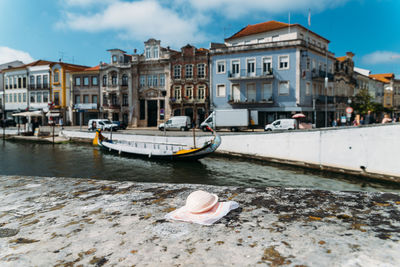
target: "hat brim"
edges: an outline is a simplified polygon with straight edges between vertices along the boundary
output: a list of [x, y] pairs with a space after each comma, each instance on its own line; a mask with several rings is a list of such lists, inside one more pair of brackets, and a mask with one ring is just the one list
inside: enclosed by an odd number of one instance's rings
[[218, 196], [215, 194], [210, 194], [214, 197], [214, 201], [212, 203], [205, 207], [199, 210], [195, 211], [190, 211], [191, 213], [196, 214], [202, 213], [210, 210], [211, 209], [217, 204], [218, 200]]

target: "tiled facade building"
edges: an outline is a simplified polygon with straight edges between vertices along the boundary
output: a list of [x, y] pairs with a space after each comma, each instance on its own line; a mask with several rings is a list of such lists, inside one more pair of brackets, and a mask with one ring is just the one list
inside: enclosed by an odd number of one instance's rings
[[209, 61], [209, 51], [206, 49], [198, 49], [191, 45], [187, 45], [181, 48], [181, 51], [172, 53], [170, 61], [171, 63], [171, 72], [170, 103], [173, 116], [185, 115], [191, 117], [197, 126], [203, 121], [209, 113], [209, 73], [208, 69]]

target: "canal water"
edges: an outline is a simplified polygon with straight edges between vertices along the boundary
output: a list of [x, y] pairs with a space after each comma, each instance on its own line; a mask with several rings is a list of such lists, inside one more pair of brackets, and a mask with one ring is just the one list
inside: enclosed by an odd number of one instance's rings
[[254, 187], [277, 186], [296, 188], [307, 188], [331, 190], [362, 191], [373, 191], [400, 192], [400, 187], [385, 184], [366, 182], [351, 176], [303, 169], [296, 167], [288, 167], [269, 163], [217, 156], [208, 157], [195, 162], [158, 162], [141, 158], [125, 157], [102, 151], [87, 144], [61, 144], [57, 145], [22, 142], [0, 141], [0, 175], [13, 175], [59, 177], [71, 177], [157, 183], [184, 183]]

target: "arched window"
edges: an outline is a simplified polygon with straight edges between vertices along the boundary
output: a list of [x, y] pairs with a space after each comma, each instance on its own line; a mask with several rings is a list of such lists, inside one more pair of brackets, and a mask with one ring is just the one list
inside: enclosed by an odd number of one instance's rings
[[117, 74], [116, 73], [112, 73], [111, 75], [112, 81], [112, 85], [115, 86], [117, 85]]
[[103, 86], [106, 86], [107, 84], [107, 77], [105, 74], [103, 77]]
[[123, 86], [127, 86], [128, 84], [128, 77], [125, 73], [122, 77], [122, 84]]

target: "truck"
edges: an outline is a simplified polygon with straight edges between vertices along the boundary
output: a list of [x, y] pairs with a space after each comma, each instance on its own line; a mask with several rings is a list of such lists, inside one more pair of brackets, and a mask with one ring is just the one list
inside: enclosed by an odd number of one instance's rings
[[256, 126], [258, 123], [258, 112], [254, 110], [242, 109], [228, 109], [226, 110], [214, 110], [205, 120], [205, 121], [200, 124], [200, 128], [204, 131], [207, 131], [207, 126], [212, 128], [216, 130], [225, 128], [230, 130], [234, 132], [241, 130], [250, 128]]

